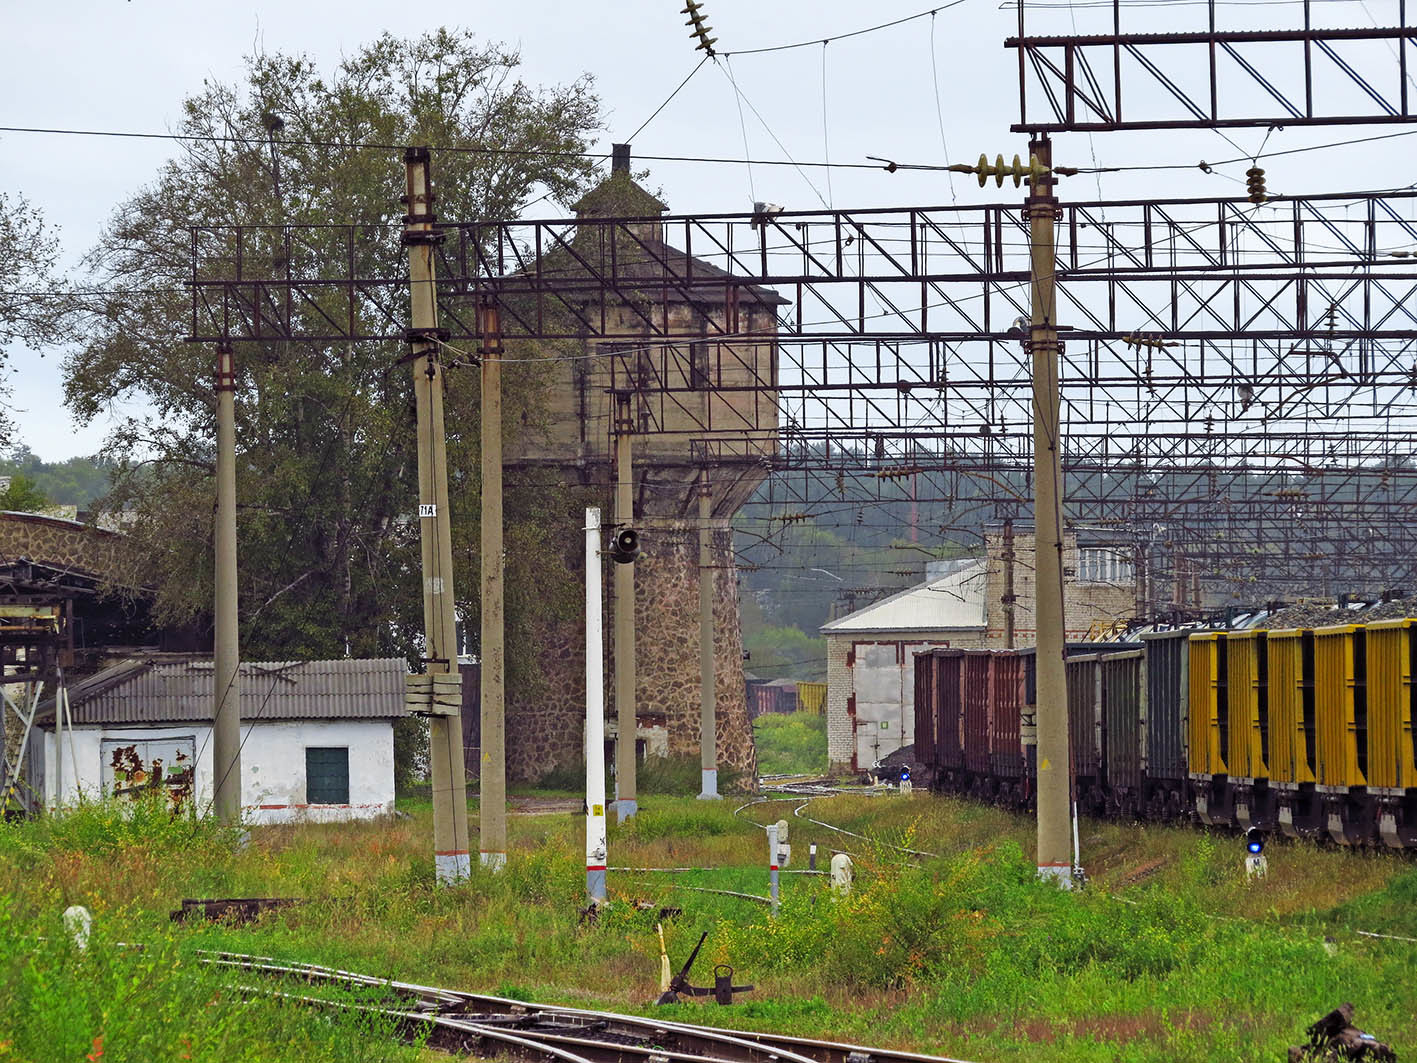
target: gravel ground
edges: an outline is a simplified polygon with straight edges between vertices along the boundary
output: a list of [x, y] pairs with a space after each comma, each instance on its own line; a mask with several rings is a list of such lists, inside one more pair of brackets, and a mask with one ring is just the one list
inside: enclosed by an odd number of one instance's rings
[[1316, 602], [1291, 606], [1278, 611], [1263, 620], [1263, 627], [1270, 629], [1318, 627], [1348, 623], [1363, 623], [1381, 620], [1417, 617], [1417, 598], [1404, 598], [1357, 609], [1328, 606]]

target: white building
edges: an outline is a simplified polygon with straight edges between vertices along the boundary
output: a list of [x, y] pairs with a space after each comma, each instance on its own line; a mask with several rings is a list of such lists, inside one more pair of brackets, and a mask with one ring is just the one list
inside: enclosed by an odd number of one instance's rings
[[[404, 660], [392, 659], [241, 663], [241, 796], [244, 820], [256, 824], [365, 818], [392, 812], [394, 801], [393, 721], [404, 715]], [[212, 734], [214, 669], [210, 658], [158, 655], [144, 659], [127, 661], [84, 680], [68, 689], [72, 730], [67, 719], [58, 734], [52, 705], [40, 722], [42, 780], [33, 780], [51, 809], [101, 795], [131, 795], [160, 788], [175, 803], [194, 799], [198, 810], [210, 809], [214, 793]]]
[[927, 564], [926, 581], [822, 626], [828, 643], [827, 706], [828, 758], [833, 767], [863, 770], [914, 739], [914, 654], [935, 647], [978, 647], [986, 644], [986, 564], [981, 558]]

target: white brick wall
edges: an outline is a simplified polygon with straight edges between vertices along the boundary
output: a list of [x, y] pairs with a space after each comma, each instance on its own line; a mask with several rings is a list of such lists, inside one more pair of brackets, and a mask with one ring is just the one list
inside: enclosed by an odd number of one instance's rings
[[850, 769], [855, 736], [847, 712], [847, 703], [851, 690], [851, 675], [846, 662], [851, 646], [851, 637], [827, 636], [827, 691], [826, 704], [828, 755], [831, 769]]

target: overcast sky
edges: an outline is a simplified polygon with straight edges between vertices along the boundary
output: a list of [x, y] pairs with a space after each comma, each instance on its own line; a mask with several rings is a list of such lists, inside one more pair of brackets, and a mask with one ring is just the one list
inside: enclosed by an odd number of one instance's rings
[[[54, 0], [7, 9], [0, 76], [0, 125], [156, 132], [175, 128], [181, 101], [208, 80], [237, 82], [252, 50], [308, 54], [325, 70], [385, 30], [410, 37], [442, 25], [462, 27], [521, 48], [523, 80], [548, 86], [591, 72], [605, 108], [604, 148], [629, 136], [699, 62], [680, 12], [684, 0], [526, 0], [517, 4], [287, 0], [281, 3], [194, 3], [189, 0]], [[969, 0], [893, 28], [797, 50], [732, 57], [734, 51], [828, 37], [925, 11], [931, 0], [705, 0], [704, 9], [728, 60], [705, 66], [632, 145], [637, 154], [743, 156], [766, 158], [863, 162], [870, 154], [912, 162], [973, 161], [981, 152], [1026, 153], [1026, 139], [1007, 130], [1017, 118], [1016, 62], [1002, 40], [1016, 29], [1016, 13], [992, 0]], [[75, 265], [116, 205], [145, 184], [175, 149], [171, 142], [0, 133], [0, 188], [27, 196], [60, 230], [67, 265]], [[944, 174], [806, 170], [661, 162], [652, 164], [653, 178], [675, 213], [746, 210], [757, 197], [796, 209], [992, 201], [1002, 194]], [[47, 352], [16, 352], [10, 368], [20, 440], [49, 461], [97, 451], [109, 425], [75, 425], [60, 402], [61, 339]], [[1303, 193], [1407, 184], [1406, 140], [1294, 156], [1269, 164], [1271, 191]], [[1054, 151], [1059, 164], [1190, 163], [1242, 154], [1214, 132], [1060, 136]], [[1197, 169], [1075, 177], [1061, 194], [1076, 200], [1118, 196], [1237, 194], [1244, 164], [1207, 177]], [[1127, 10], [1126, 29], [1200, 28], [1205, 8], [1176, 1]], [[1031, 32], [1102, 32], [1111, 12], [1084, 7], [1029, 12]], [[1395, 21], [1396, 0], [1369, 0], [1317, 8], [1329, 24], [1362, 26]], [[1301, 17], [1296, 4], [1230, 5], [1224, 12], [1232, 24], [1291, 26]], [[1275, 130], [1268, 147], [1323, 143], [1390, 130]], [[1257, 150], [1266, 132], [1240, 129], [1228, 135], [1246, 154]], [[735, 102], [729, 71], [764, 122]], [[1292, 92], [1298, 70], [1265, 70]], [[1383, 56], [1374, 54], [1362, 68], [1380, 68]]]

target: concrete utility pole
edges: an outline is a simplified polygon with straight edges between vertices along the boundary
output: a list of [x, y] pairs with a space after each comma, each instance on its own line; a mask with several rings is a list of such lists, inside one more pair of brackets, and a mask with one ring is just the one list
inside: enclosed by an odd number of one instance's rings
[[506, 864], [505, 693], [502, 411], [500, 318], [495, 302], [486, 298], [479, 308], [481, 343], [481, 400], [480, 423], [481, 459], [481, 564], [480, 711], [482, 758], [480, 768], [480, 863], [496, 872]]
[[720, 798], [717, 785], [715, 676], [713, 607], [714, 575], [712, 564], [712, 497], [707, 467], [701, 473], [699, 492], [699, 580], [701, 689], [700, 694], [701, 722], [701, 769], [702, 785], [699, 799], [715, 800]]
[[598, 906], [606, 903], [607, 839], [605, 810], [604, 697], [602, 546], [601, 510], [597, 507], [586, 508], [585, 541], [586, 576], [586, 705], [585, 728], [586, 787], [586, 837], [585, 844], [587, 897], [591, 905]]
[[1013, 520], [1005, 519], [1003, 529], [1004, 592], [1002, 598], [1005, 626], [1005, 648], [1013, 649], [1016, 643], [1016, 620], [1015, 563], [1016, 559]]
[[443, 402], [444, 384], [440, 361], [434, 254], [439, 235], [435, 232], [429, 148], [419, 147], [406, 150], [406, 208], [403, 241], [409, 252], [411, 310], [410, 363], [416, 403], [420, 526], [425, 634], [425, 674], [409, 676], [406, 701], [411, 710], [430, 716], [430, 764], [433, 788], [435, 869], [439, 883], [455, 883], [470, 875], [464, 755], [454, 593]]
[[235, 475], [234, 352], [229, 343], [217, 346], [216, 388], [217, 398], [217, 503], [215, 516], [214, 685], [213, 768], [215, 776], [214, 811], [221, 823], [239, 823], [241, 811], [239, 637], [238, 625], [236, 499]]
[[1033, 172], [1025, 210], [1030, 225], [1032, 309], [1028, 342], [1032, 360], [1035, 517], [1037, 700], [1037, 873], [1064, 888], [1071, 887], [1070, 804], [1071, 779], [1064, 658], [1065, 648], [1062, 565], [1062, 490], [1059, 365], [1060, 353], [1056, 322], [1054, 224], [1057, 201], [1052, 194], [1051, 143], [1045, 134], [1030, 140], [1030, 150], [1043, 173]]
[[[637, 813], [636, 696], [637, 670], [635, 616], [635, 564], [614, 564], [614, 658], [617, 735], [615, 769], [617, 822], [621, 822]], [[615, 436], [616, 469], [615, 522], [617, 529], [633, 525], [633, 485], [631, 393], [616, 393]]]

